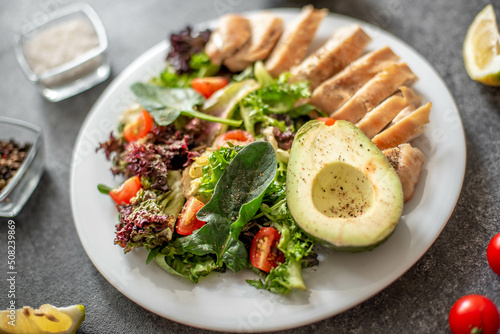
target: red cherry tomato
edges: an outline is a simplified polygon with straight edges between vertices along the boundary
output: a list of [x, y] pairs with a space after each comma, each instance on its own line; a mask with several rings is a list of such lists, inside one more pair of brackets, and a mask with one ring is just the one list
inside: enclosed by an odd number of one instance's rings
[[254, 141], [254, 139], [252, 135], [248, 132], [243, 130], [231, 130], [227, 132], [218, 137], [217, 142], [217, 148], [219, 148], [223, 146], [228, 142], [229, 142], [234, 145], [239, 145], [241, 146], [246, 145]]
[[154, 121], [150, 114], [144, 109], [137, 119], [133, 122], [126, 124], [123, 131], [124, 136], [127, 142], [133, 142], [138, 140], [146, 136], [150, 132], [154, 125]]
[[320, 117], [316, 119], [319, 121], [321, 121], [325, 123], [325, 125], [330, 126], [334, 124], [336, 120], [332, 118], [326, 117]]
[[176, 226], [176, 230], [178, 234], [183, 235], [190, 235], [196, 230], [202, 227], [206, 223], [197, 219], [196, 215], [199, 210], [204, 206], [204, 203], [192, 196], [187, 201], [184, 205], [178, 219]]
[[250, 260], [253, 266], [263, 271], [268, 272], [273, 268], [277, 267], [280, 263], [284, 262], [284, 254], [277, 248], [280, 238], [280, 234], [275, 228], [269, 227], [263, 227], [256, 234], [252, 242], [250, 252]]
[[229, 80], [224, 77], [203, 77], [201, 78], [194, 78], [191, 83], [193, 89], [201, 94], [206, 98], [208, 98], [214, 93], [218, 90], [224, 87], [228, 84]]
[[496, 274], [500, 275], [500, 233], [499, 233], [493, 237], [490, 242], [487, 249], [487, 259], [489, 264], [491, 268]]
[[467, 295], [456, 301], [450, 311], [449, 318], [449, 323], [452, 334], [469, 334], [473, 333], [492, 334], [496, 334], [500, 326], [500, 316], [497, 308], [491, 300], [481, 295]]
[[109, 194], [114, 201], [119, 205], [124, 204], [129, 204], [131, 199], [136, 196], [137, 192], [140, 190], [141, 186], [140, 179], [137, 175], [126, 180], [123, 184], [116, 188], [110, 191]]

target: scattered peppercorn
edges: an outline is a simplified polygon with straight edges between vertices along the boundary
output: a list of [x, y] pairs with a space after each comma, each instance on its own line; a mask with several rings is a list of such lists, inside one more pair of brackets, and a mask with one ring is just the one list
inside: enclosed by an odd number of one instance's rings
[[0, 192], [4, 189], [8, 183], [15, 175], [18, 169], [21, 165], [31, 145], [27, 143], [23, 147], [12, 139], [8, 141], [4, 140], [0, 140]]

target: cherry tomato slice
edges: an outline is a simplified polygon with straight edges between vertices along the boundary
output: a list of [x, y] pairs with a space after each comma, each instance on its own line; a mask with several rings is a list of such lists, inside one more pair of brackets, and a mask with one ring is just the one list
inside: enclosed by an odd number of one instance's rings
[[250, 260], [253, 266], [263, 271], [268, 272], [273, 268], [277, 267], [280, 263], [284, 262], [284, 254], [277, 248], [280, 238], [279, 232], [274, 227], [263, 227], [256, 234], [252, 242], [250, 252]]
[[124, 136], [127, 142], [133, 142], [138, 140], [146, 136], [150, 132], [154, 125], [154, 121], [151, 115], [144, 109], [137, 119], [133, 122], [126, 124], [123, 131]]
[[336, 120], [332, 118], [326, 117], [320, 117], [316, 119], [319, 121], [321, 121], [325, 123], [325, 125], [329, 126], [334, 125]]
[[467, 295], [457, 300], [450, 311], [449, 318], [449, 323], [452, 334], [468, 334], [473, 333], [492, 334], [496, 334], [500, 326], [500, 316], [497, 308], [491, 300], [481, 295]]
[[178, 234], [183, 235], [190, 235], [196, 230], [202, 227], [206, 223], [197, 219], [196, 215], [199, 210], [204, 206], [204, 203], [192, 196], [187, 201], [184, 205], [178, 219], [176, 226], [176, 230]]
[[487, 249], [487, 260], [491, 268], [496, 274], [500, 275], [500, 233], [499, 233], [493, 237], [490, 242]]
[[119, 205], [124, 204], [130, 204], [130, 200], [135, 197], [137, 193], [141, 187], [140, 179], [137, 175], [126, 180], [123, 184], [116, 188], [110, 191], [109, 194], [114, 201]]
[[217, 142], [217, 148], [219, 148], [223, 146], [228, 142], [236, 146], [237, 145], [243, 146], [248, 144], [254, 141], [254, 139], [252, 135], [248, 132], [243, 130], [230, 130], [218, 137]]
[[193, 89], [201, 94], [206, 98], [208, 98], [214, 93], [218, 90], [224, 87], [228, 84], [229, 80], [224, 77], [203, 77], [201, 78], [194, 78], [191, 83]]

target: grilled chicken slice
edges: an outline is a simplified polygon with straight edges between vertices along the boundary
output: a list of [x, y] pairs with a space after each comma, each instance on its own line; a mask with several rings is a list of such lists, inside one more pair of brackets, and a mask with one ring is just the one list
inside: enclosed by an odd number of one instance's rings
[[397, 63], [388, 66], [381, 72], [376, 75], [364, 85], [339, 109], [330, 116], [335, 119], [346, 120], [352, 123], [357, 123], [364, 115], [375, 107], [381, 102], [398, 90], [400, 86], [413, 83], [417, 78], [406, 63]]
[[422, 134], [425, 129], [426, 124], [429, 123], [429, 115], [432, 104], [428, 103], [422, 106], [396, 123], [392, 126], [382, 131], [371, 140], [374, 142], [381, 151], [408, 142]]
[[263, 60], [267, 58], [275, 46], [283, 32], [283, 20], [280, 18], [268, 12], [263, 12], [254, 15], [249, 18], [251, 29], [251, 37], [244, 47], [223, 62], [232, 72], [238, 72], [243, 70], [258, 60]]
[[403, 97], [401, 92], [390, 97], [384, 101], [376, 107], [371, 111], [366, 114], [356, 125], [359, 129], [365, 133], [367, 137], [372, 138], [382, 130], [386, 126], [390, 123], [393, 118], [401, 112], [401, 110], [408, 106], [408, 101]]
[[371, 139], [388, 125], [392, 122], [396, 122], [396, 118], [402, 119], [402, 114], [406, 113], [406, 115], [415, 110], [421, 103], [421, 98], [413, 89], [403, 86], [399, 88], [400, 92], [397, 93], [385, 100], [372, 110], [365, 115], [356, 125], [360, 129]]
[[368, 43], [372, 40], [358, 25], [350, 25], [336, 30], [324, 45], [298, 65], [291, 69], [291, 82], [306, 81], [310, 81], [311, 92], [323, 82], [343, 69], [349, 64], [360, 56]]
[[421, 96], [416, 93], [412, 88], [405, 86], [403, 86], [398, 89], [402, 92], [402, 93], [404, 97], [408, 102], [409, 104], [415, 106], [413, 107], [417, 108], [421, 106]]
[[415, 111], [416, 109], [417, 108], [421, 106], [421, 96], [420, 96], [412, 89], [408, 87], [402, 86], [404, 87], [400, 87], [400, 89], [402, 93], [405, 98], [409, 103], [409, 105], [403, 109], [400, 113], [397, 114], [387, 127], [388, 128], [392, 126], [408, 115]]
[[414, 105], [410, 104], [398, 113], [386, 128], [388, 129], [394, 125], [405, 117], [409, 115], [416, 110], [416, 107]]
[[313, 40], [319, 25], [328, 12], [327, 9], [316, 10], [312, 5], [306, 5], [302, 10], [300, 15], [289, 25], [285, 29], [281, 38], [266, 62], [265, 66], [267, 70], [272, 76], [277, 77], [282, 73], [290, 70], [290, 68], [300, 63], [304, 58]]
[[215, 65], [221, 65], [225, 59], [232, 56], [248, 42], [251, 36], [251, 28], [249, 20], [241, 15], [229, 14], [220, 18], [219, 20], [217, 29], [212, 33], [208, 42], [205, 47], [206, 54]]
[[415, 187], [420, 175], [421, 169], [424, 162], [424, 154], [417, 148], [412, 147], [410, 144], [405, 143], [393, 148], [390, 148], [382, 151], [382, 152], [391, 164], [395, 170], [400, 179], [403, 191], [404, 201], [408, 201], [413, 196]]
[[339, 108], [350, 98], [355, 94], [355, 92], [378, 73], [382, 71], [385, 67], [398, 61], [399, 57], [388, 47], [385, 47], [371, 52], [360, 58], [352, 63], [343, 70], [317, 87], [313, 92], [309, 102], [324, 112], [330, 114], [334, 112]]

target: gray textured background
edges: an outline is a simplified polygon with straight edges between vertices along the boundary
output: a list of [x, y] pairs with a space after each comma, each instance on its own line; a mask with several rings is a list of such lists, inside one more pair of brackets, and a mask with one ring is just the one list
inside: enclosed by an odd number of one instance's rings
[[[16, 62], [8, 36], [59, 3], [70, 2], [61, 0], [29, 1], [2, 1], [0, 5], [0, 115], [26, 120], [43, 127], [47, 154], [46, 168], [41, 182], [21, 214], [15, 218], [17, 243], [17, 305], [39, 306], [44, 303], [59, 305], [85, 304], [87, 316], [78, 333], [200, 333], [204, 331], [179, 324], [150, 313], [123, 296], [102, 277], [88, 258], [79, 241], [71, 215], [69, 193], [69, 168], [72, 150], [79, 129], [90, 108], [110, 81], [138, 56], [172, 32], [180, 29], [188, 23], [196, 23], [217, 17], [229, 5], [236, 11], [273, 7], [302, 7], [306, 1], [265, 1], [221, 0], [157, 1], [151, 0], [131, 1], [89, 0], [107, 27], [113, 73], [108, 81], [80, 95], [56, 104], [45, 101], [23, 75]], [[463, 65], [461, 50], [466, 30], [474, 17], [488, 2], [465, 0], [372, 0], [312, 1], [316, 7], [327, 7], [332, 11], [373, 23], [396, 35], [420, 52], [444, 79], [455, 98], [463, 120], [467, 141], [467, 169], [462, 192], [455, 211], [437, 241], [415, 266], [393, 284], [369, 300], [339, 315], [308, 326], [287, 331], [294, 334], [339, 332], [345, 333], [448, 333], [447, 315], [454, 301], [465, 294], [478, 293], [487, 295], [500, 307], [500, 278], [489, 269], [485, 254], [488, 240], [500, 231], [499, 210], [500, 192], [500, 88], [485, 87], [469, 79]], [[6, 261], [6, 219], [0, 218], [0, 309], [7, 308]], [[500, 16], [500, 1], [495, 0], [496, 11]]]

